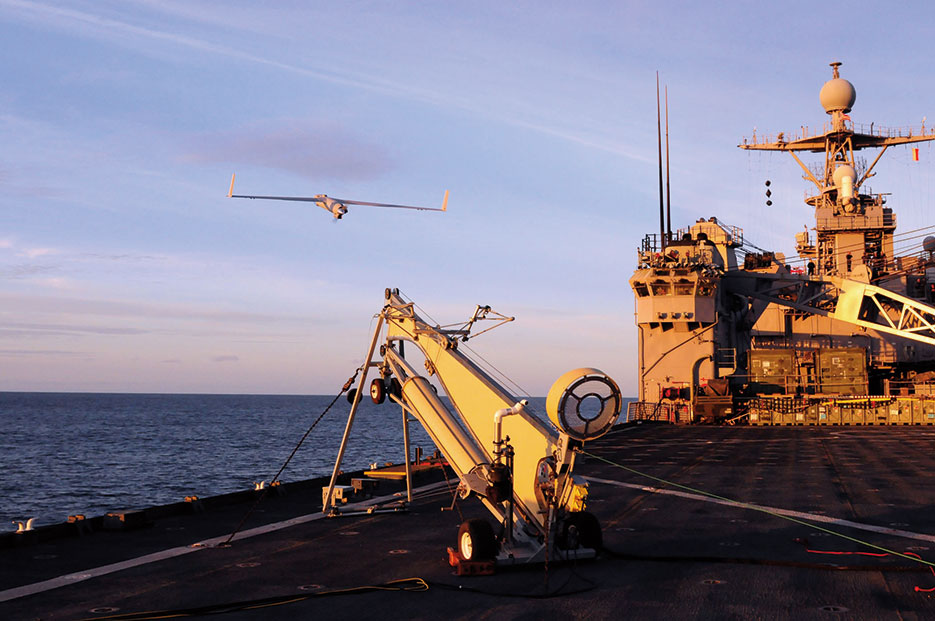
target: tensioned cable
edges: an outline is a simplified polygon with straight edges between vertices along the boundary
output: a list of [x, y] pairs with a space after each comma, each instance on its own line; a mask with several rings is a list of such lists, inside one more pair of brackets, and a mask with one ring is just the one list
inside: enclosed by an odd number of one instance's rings
[[299, 441], [273, 478], [268, 486], [264, 487], [255, 502], [243, 517], [237, 526], [231, 533], [227, 540], [220, 544], [220, 546], [228, 546], [236, 535], [241, 529], [249, 517], [265, 497], [268, 492], [278, 480], [282, 473], [288, 465], [309, 435], [343, 394], [350, 388], [363, 367], [363, 365], [356, 369], [354, 374], [347, 381], [339, 392], [330, 403], [311, 425]]
[[[923, 237], [929, 232], [933, 232], [935, 225], [928, 226], [906, 231], [893, 235], [893, 239], [894, 243], [899, 242], [901, 243], [913, 239]], [[865, 247], [864, 242], [854, 242], [856, 243], [844, 246], [837, 249], [839, 251], [856, 251]], [[740, 250], [746, 251], [746, 247], [752, 248], [760, 252], [774, 252], [765, 250], [756, 245], [751, 242], [745, 240]], [[798, 258], [787, 258], [786, 263], [792, 264], [806, 261], [808, 259]], [[913, 233], [921, 233], [918, 235], [908, 236]]]
[[479, 359], [488, 369], [488, 370], [497, 375], [504, 381], [512, 385], [515, 389], [519, 391], [519, 396], [531, 397], [530, 393], [502, 371], [486, 359], [475, 350], [463, 343], [461, 346], [468, 350], [471, 354]]
[[[488, 371], [498, 376], [503, 380], [519, 391], [519, 396], [530, 397], [530, 393], [494, 365], [487, 360], [475, 350], [462, 341], [458, 347], [465, 349], [480, 361], [481, 361]], [[408, 298], [400, 292], [400, 297], [413, 304], [414, 307], [419, 310], [422, 317], [437, 325], [439, 323], [423, 308]]]
[[935, 563], [921, 559], [905, 553], [901, 553], [872, 543], [831, 530], [810, 522], [789, 516], [780, 514], [765, 508], [735, 500], [702, 490], [683, 485], [633, 469], [598, 455], [579, 449], [580, 454], [584, 455], [639, 476], [653, 480], [657, 482], [711, 498], [731, 503], [741, 508], [753, 510], [824, 532], [830, 535], [844, 539], [877, 550], [932, 567], [935, 567]]

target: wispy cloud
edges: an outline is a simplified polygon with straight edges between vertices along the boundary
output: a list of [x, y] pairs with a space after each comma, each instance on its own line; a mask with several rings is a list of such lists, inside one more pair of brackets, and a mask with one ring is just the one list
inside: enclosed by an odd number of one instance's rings
[[57, 254], [57, 251], [51, 248], [29, 248], [21, 250], [19, 253], [21, 257], [22, 256], [32, 259], [39, 257], [55, 254]]
[[51, 295], [23, 295], [0, 293], [0, 309], [7, 312], [22, 313], [47, 313], [51, 314], [66, 313], [74, 317], [91, 316], [121, 318], [132, 320], [155, 319], [217, 324], [255, 324], [267, 326], [278, 324], [291, 324], [302, 325], [316, 321], [302, 316], [280, 315], [223, 310], [194, 305], [153, 303], [66, 297]]
[[393, 166], [390, 156], [382, 147], [366, 142], [355, 132], [334, 124], [313, 124], [301, 121], [285, 120], [258, 126], [199, 136], [190, 150], [184, 157], [184, 161], [200, 163], [250, 164], [289, 171], [305, 176], [325, 177], [346, 180], [366, 180], [375, 178], [392, 170]]
[[96, 260], [118, 262], [128, 262], [132, 263], [141, 262], [148, 262], [165, 261], [167, 258], [163, 256], [139, 254], [127, 253], [112, 254], [92, 253], [81, 253], [78, 257]]
[[39, 350], [31, 349], [27, 350], [13, 349], [0, 349], [0, 356], [15, 357], [32, 357], [55, 356], [86, 356], [87, 352], [63, 350]]
[[239, 361], [239, 357], [235, 355], [220, 355], [212, 358], [212, 361], [218, 363], [237, 362]]
[[52, 255], [59, 254], [60, 250], [48, 247], [25, 247], [21, 244], [17, 243], [14, 238], [0, 238], [0, 249], [16, 250], [16, 256], [32, 259]]
[[0, 6], [18, 12], [20, 16], [30, 21], [131, 48], [143, 53], [152, 53], [157, 51], [142, 44], [146, 42], [156, 42], [214, 54], [237, 60], [247, 61], [342, 85], [373, 90], [385, 90], [390, 86], [375, 79], [371, 81], [348, 77], [341, 72], [315, 69], [277, 61], [219, 44], [159, 29], [142, 26], [80, 10], [48, 5], [30, 0], [0, 0]]
[[10, 322], [6, 322], [1, 332], [5, 333], [34, 334], [50, 335], [75, 334], [73, 333], [104, 335], [132, 335], [145, 334], [152, 331], [135, 328], [121, 328], [93, 325], [44, 323]]
[[[155, 27], [137, 25], [124, 20], [75, 9], [52, 6], [29, 0], [0, 0], [0, 6], [15, 11], [22, 19], [129, 48], [146, 55], [163, 57], [168, 53], [176, 53], [181, 49], [199, 52], [262, 66], [336, 85], [391, 96], [442, 108], [457, 109], [488, 119], [551, 136], [583, 146], [641, 161], [647, 159], [620, 140], [609, 136], [605, 125], [598, 131], [589, 130], [579, 123], [586, 114], [578, 107], [573, 118], [542, 116], [537, 94], [525, 93], [508, 104], [509, 94], [495, 84], [465, 90], [455, 77], [439, 75], [437, 80], [422, 80], [428, 86], [397, 73], [381, 75], [360, 70], [332, 55], [327, 57], [327, 64], [316, 66], [313, 60], [302, 58], [302, 64], [282, 61], [197, 37], [180, 34]], [[205, 22], [203, 15], [180, 9], [169, 11], [177, 18], [192, 20], [202, 26]], [[500, 105], [493, 107], [486, 104], [486, 96], [497, 96]], [[489, 58], [479, 57], [474, 61], [489, 62]], [[185, 55], [185, 61], [191, 61], [191, 56]]]
[[4, 267], [0, 267], [0, 279], [8, 279], [12, 280], [23, 279], [30, 279], [42, 274], [57, 271], [60, 267], [53, 265], [25, 264], [18, 264]]

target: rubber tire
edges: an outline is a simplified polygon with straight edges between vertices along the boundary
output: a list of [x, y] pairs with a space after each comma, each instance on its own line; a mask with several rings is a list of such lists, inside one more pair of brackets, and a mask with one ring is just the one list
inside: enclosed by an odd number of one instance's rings
[[598, 520], [591, 512], [584, 511], [582, 512], [572, 512], [565, 518], [561, 530], [561, 534], [560, 547], [566, 547], [569, 537], [569, 529], [573, 526], [578, 530], [578, 547], [589, 548], [599, 551], [602, 547], [602, 531]]
[[378, 405], [384, 403], [386, 396], [386, 384], [382, 378], [377, 378], [372, 381], [370, 387], [370, 395], [373, 402]]
[[389, 380], [388, 393], [399, 399], [402, 397], [401, 389], [402, 389], [401, 385], [398, 379], [393, 377]]
[[490, 561], [496, 557], [497, 549], [497, 542], [492, 527], [486, 519], [471, 519], [463, 522], [459, 529], [457, 543], [457, 550], [466, 561]]

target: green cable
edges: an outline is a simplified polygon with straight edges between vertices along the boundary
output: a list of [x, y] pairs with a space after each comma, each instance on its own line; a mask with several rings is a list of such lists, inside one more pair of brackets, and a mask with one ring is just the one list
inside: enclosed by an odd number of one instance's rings
[[635, 475], [651, 479], [660, 483], [712, 498], [728, 502], [743, 508], [757, 511], [798, 524], [803, 525], [852, 542], [935, 568], [935, 563], [902, 553], [825, 528], [816, 524], [774, 512], [764, 508], [728, 498], [709, 492], [683, 485], [641, 472], [584, 450], [578, 449], [581, 454], [598, 460], [610, 465], [627, 471]]

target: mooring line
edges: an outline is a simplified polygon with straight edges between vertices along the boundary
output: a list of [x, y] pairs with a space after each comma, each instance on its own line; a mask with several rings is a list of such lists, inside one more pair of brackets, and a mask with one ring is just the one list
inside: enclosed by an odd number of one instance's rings
[[280, 477], [299, 449], [310, 434], [339, 399], [352, 385], [358, 375], [364, 367], [362, 366], [356, 369], [354, 374], [347, 380], [343, 387], [331, 402], [310, 426], [294, 448], [277, 473], [271, 480], [269, 485], [263, 488], [254, 503], [241, 519], [239, 523], [231, 533], [225, 544], [230, 544], [236, 535], [259, 505], [265, 498], [270, 489], [278, 482]]

